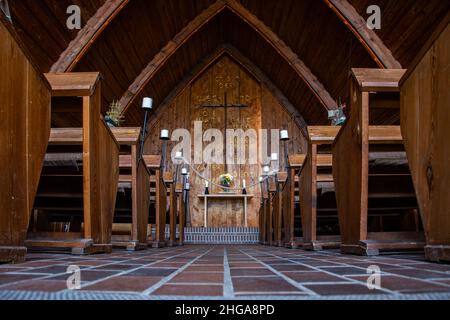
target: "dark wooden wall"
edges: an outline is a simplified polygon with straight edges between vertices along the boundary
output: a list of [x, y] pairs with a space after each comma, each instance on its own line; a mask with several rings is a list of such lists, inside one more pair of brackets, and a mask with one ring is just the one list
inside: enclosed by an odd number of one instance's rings
[[[146, 142], [145, 152], [152, 154], [161, 152], [161, 143], [159, 139], [160, 129], [169, 129], [171, 133], [174, 129], [183, 128], [190, 130], [193, 137], [194, 121], [203, 120], [203, 130], [214, 128], [220, 129], [224, 135], [224, 108], [205, 108], [199, 107], [206, 103], [223, 103], [224, 94], [227, 90], [228, 104], [234, 104], [241, 103], [249, 106], [241, 109], [233, 108], [228, 108], [228, 129], [267, 129], [270, 136], [270, 129], [288, 129], [291, 137], [289, 148], [289, 153], [298, 153], [305, 150], [305, 140], [300, 129], [281, 103], [267, 87], [263, 85], [236, 61], [227, 55], [223, 55], [217, 60], [205, 71], [189, 84], [169, 103], [164, 111], [158, 117], [151, 129], [150, 134]], [[209, 226], [221, 227], [242, 226], [242, 207], [241, 203], [230, 201], [210, 208]], [[193, 173], [190, 178], [191, 184], [190, 203], [191, 221], [194, 226], [201, 226], [203, 222], [203, 202], [198, 199], [198, 194], [202, 194], [204, 187], [204, 181]], [[261, 166], [259, 161], [257, 165], [237, 165], [229, 166], [228, 170], [235, 178], [239, 185], [244, 178], [248, 185], [258, 181], [258, 177], [261, 173]], [[196, 165], [195, 168], [207, 177], [217, 182], [220, 174], [225, 173], [225, 165]], [[260, 193], [259, 188], [248, 190], [256, 196], [249, 205], [249, 226], [257, 226], [258, 222], [259, 200]], [[173, 147], [176, 143], [170, 142], [168, 150], [168, 158]], [[280, 159], [283, 159], [284, 151], [280, 143]], [[231, 209], [234, 214], [224, 214]], [[220, 191], [214, 187], [211, 192]], [[270, 145], [268, 151], [270, 155]]]

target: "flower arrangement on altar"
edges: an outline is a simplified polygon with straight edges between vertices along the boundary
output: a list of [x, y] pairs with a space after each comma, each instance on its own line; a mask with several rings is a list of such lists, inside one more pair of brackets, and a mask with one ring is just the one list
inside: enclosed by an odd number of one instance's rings
[[[231, 174], [227, 173], [219, 176], [219, 184], [223, 187], [230, 188], [234, 180], [234, 178]], [[224, 191], [228, 191], [228, 189], [224, 189]]]

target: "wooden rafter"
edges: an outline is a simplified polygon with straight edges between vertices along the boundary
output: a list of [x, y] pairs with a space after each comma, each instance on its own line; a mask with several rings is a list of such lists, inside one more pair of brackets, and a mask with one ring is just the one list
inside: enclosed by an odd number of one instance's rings
[[52, 67], [50, 72], [69, 72], [73, 71], [76, 65], [82, 58], [92, 45], [100, 36], [105, 29], [123, 9], [128, 4], [130, 0], [107, 0], [103, 6], [98, 9], [95, 15], [91, 17], [85, 26], [80, 30], [75, 38], [61, 55], [57, 62]]
[[206, 9], [195, 18], [185, 27], [171, 40], [166, 45], [152, 60], [142, 71], [141, 73], [134, 81], [120, 99], [120, 104], [123, 108], [122, 113], [125, 113], [139, 94], [154, 76], [183, 44], [190, 39], [193, 34], [194, 34], [212, 19], [223, 10], [226, 6], [223, 0], [219, 0]]
[[298, 56], [294, 53], [292, 49], [279, 38], [272, 30], [236, 0], [225, 0], [227, 5], [230, 9], [259, 33], [264, 39], [270, 43], [273, 47], [289, 64], [303, 80], [320, 102], [327, 110], [334, 109], [337, 107], [336, 101], [332, 97], [319, 80]]
[[218, 0], [194, 19], [163, 48], [143, 70], [140, 74], [129, 87], [122, 97], [120, 103], [123, 107], [124, 114], [148, 83], [181, 46], [187, 41], [200, 29], [207, 23], [226, 8], [233, 12], [261, 35], [289, 64], [293, 69], [304, 81], [321, 103], [327, 110], [336, 108], [336, 102], [318, 79], [296, 54], [267, 26], [238, 2], [234, 0]]
[[201, 74], [207, 69], [216, 61], [226, 53], [230, 56], [240, 65], [252, 75], [261, 83], [266, 86], [269, 91], [273, 94], [280, 103], [283, 108], [290, 114], [291, 118], [300, 129], [305, 138], [307, 135], [306, 129], [307, 123], [299, 112], [289, 101], [280, 90], [271, 81], [265, 74], [237, 49], [229, 44], [224, 44], [220, 46], [212, 53], [200, 61], [183, 79], [165, 99], [158, 108], [156, 108], [149, 123], [149, 128], [153, 128], [158, 123], [160, 116], [171, 104], [176, 97], [180, 95], [184, 88], [194, 82], [200, 74]]
[[367, 23], [364, 19], [347, 0], [323, 0], [336, 14], [341, 21], [345, 24], [358, 39], [360, 42], [366, 49], [380, 68], [397, 69], [401, 69], [402, 67], [400, 63], [394, 57], [389, 49], [378, 36], [375, 31], [367, 27]]

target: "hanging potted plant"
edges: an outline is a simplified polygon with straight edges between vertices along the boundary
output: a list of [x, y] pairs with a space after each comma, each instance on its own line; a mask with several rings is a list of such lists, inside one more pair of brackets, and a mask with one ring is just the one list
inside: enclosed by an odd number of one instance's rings
[[121, 106], [119, 102], [114, 100], [111, 104], [110, 107], [109, 111], [106, 113], [105, 120], [108, 126], [113, 127], [119, 127], [122, 121], [123, 123], [124, 119], [124, 118], [121, 114]]

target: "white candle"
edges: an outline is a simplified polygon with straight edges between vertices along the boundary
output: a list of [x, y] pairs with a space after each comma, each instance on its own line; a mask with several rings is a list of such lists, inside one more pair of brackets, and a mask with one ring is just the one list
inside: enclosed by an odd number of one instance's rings
[[176, 152], [175, 157], [176, 160], [182, 160], [183, 156], [183, 153], [181, 152]]
[[142, 108], [145, 109], [152, 109], [152, 106], [153, 102], [152, 98], [147, 97], [146, 96], [143, 100]]
[[280, 138], [281, 140], [285, 140], [289, 139], [288, 131], [286, 130], [281, 130], [280, 133]]
[[276, 153], [272, 153], [271, 158], [272, 161], [278, 161], [278, 154]]
[[165, 129], [161, 130], [160, 138], [163, 139], [168, 139], [169, 137], [169, 130]]
[[242, 183], [243, 185], [244, 190], [246, 187], [246, 181], [247, 180], [243, 179]]
[[188, 175], [188, 172], [187, 168], [182, 168], [181, 173], [183, 175]]
[[188, 181], [185, 186], [185, 190], [190, 190], [190, 185]]
[[205, 181], [205, 187], [208, 188], [209, 187], [209, 183], [206, 179]]
[[260, 183], [263, 182], [263, 177], [261, 176], [260, 175], [259, 180]]
[[268, 166], [264, 166], [263, 171], [266, 175], [267, 174], [270, 172], [270, 167]]

